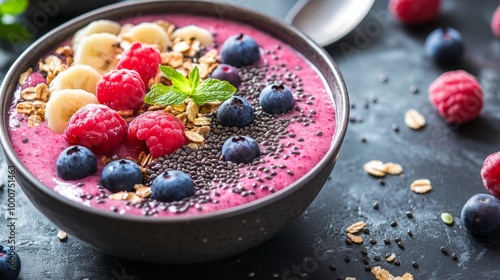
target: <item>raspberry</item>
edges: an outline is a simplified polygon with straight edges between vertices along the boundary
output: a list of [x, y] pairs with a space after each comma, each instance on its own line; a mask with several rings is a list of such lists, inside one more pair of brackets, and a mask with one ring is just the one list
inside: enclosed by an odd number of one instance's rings
[[500, 6], [498, 6], [493, 14], [491, 21], [491, 29], [495, 36], [499, 37], [500, 39]]
[[72, 144], [78, 144], [87, 147], [95, 153], [101, 155], [111, 155], [126, 137], [127, 129], [127, 124], [123, 118], [114, 110], [102, 104], [88, 104], [77, 111], [70, 119], [64, 133], [65, 138]]
[[449, 123], [464, 123], [472, 120], [479, 116], [483, 106], [483, 95], [481, 85], [473, 76], [462, 70], [445, 72], [432, 83], [429, 88], [429, 97], [431, 102], [442, 117]]
[[435, 18], [438, 14], [440, 10], [441, 2], [440, 0], [389, 0], [389, 10], [397, 19], [403, 23], [408, 24], [417, 24], [427, 22]]
[[155, 76], [159, 68], [159, 64], [161, 63], [161, 59], [159, 51], [155, 48], [151, 46], [143, 45], [139, 42], [135, 42], [121, 54], [121, 57], [116, 67], [118, 69], [128, 69], [137, 71], [141, 77], [143, 81], [147, 87], [149, 80]]
[[113, 70], [103, 75], [97, 84], [96, 95], [99, 102], [106, 105], [115, 110], [130, 110], [137, 111], [142, 107], [146, 93], [144, 84], [141, 78], [135, 70], [122, 69], [120, 70]]
[[500, 151], [489, 155], [485, 160], [482, 166], [480, 174], [485, 188], [489, 190], [492, 195], [500, 199]]
[[142, 114], [137, 117], [129, 124], [128, 133], [128, 143], [135, 143], [144, 141], [150, 152], [154, 157], [159, 157], [172, 152], [186, 144], [186, 138], [183, 123], [176, 117], [162, 111], [150, 111]]

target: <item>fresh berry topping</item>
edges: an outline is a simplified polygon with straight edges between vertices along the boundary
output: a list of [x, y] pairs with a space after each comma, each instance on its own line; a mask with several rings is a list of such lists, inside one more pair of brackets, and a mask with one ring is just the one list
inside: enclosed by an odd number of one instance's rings
[[23, 86], [22, 84], [22, 89], [24, 89], [30, 87], [35, 87], [39, 84], [43, 83], [47, 84], [47, 81], [45, 77], [39, 72], [35, 71], [30, 73], [24, 82]]
[[472, 233], [478, 235], [489, 235], [495, 232], [500, 227], [500, 200], [493, 196], [488, 194], [476, 194], [469, 199], [462, 208], [461, 215], [461, 219], [465, 227]]
[[86, 147], [90, 149], [95, 153], [99, 155], [111, 155], [126, 137], [127, 129], [127, 124], [123, 118], [115, 111], [104, 105], [100, 104], [88, 104], [77, 111], [70, 119], [64, 133], [65, 138], [72, 144], [78, 144]]
[[451, 65], [456, 64], [460, 61], [464, 51], [464, 45], [461, 34], [456, 30], [452, 28], [439, 28], [430, 33], [427, 37], [425, 43], [425, 51], [427, 55], [434, 59], [436, 63], [442, 66], [447, 66]]
[[220, 51], [221, 59], [224, 64], [228, 64], [237, 67], [247, 66], [256, 63], [260, 58], [260, 54], [259, 47], [256, 42], [253, 38], [247, 35], [241, 34], [237, 34], [231, 36], [225, 40], [222, 46]]
[[82, 146], [74, 145], [67, 148], [61, 152], [57, 159], [56, 164], [56, 170], [58, 177], [64, 180], [76, 180], [84, 178], [91, 175], [97, 171], [97, 160], [95, 155], [87, 148]]
[[427, 22], [437, 17], [439, 13], [441, 4], [441, 0], [389, 0], [389, 10], [397, 19], [403, 23], [408, 24], [417, 24]]
[[97, 84], [96, 95], [99, 102], [106, 105], [115, 110], [131, 110], [136, 111], [140, 109], [144, 102], [144, 98], [146, 94], [144, 83], [138, 73], [135, 70], [122, 69], [118, 70], [112, 70], [102, 76], [102, 77]]
[[483, 106], [483, 94], [481, 85], [473, 76], [462, 70], [457, 70], [455, 71], [445, 72], [432, 83], [429, 88], [430, 100], [440, 115], [449, 123], [464, 123], [472, 120], [479, 116]]
[[489, 190], [491, 194], [500, 199], [500, 151], [490, 154], [484, 161], [481, 170], [480, 174], [485, 188]]
[[212, 72], [210, 76], [212, 78], [227, 81], [235, 87], [238, 87], [241, 83], [242, 82], [236, 68], [228, 64], [219, 64]]
[[259, 103], [262, 108], [266, 113], [273, 114], [282, 114], [287, 112], [293, 108], [294, 98], [291, 92], [287, 87], [282, 84], [272, 84], [265, 87], [261, 92], [259, 96]]
[[158, 175], [153, 181], [151, 187], [151, 194], [153, 198], [159, 201], [166, 202], [178, 201], [191, 196], [195, 193], [194, 183], [190, 176], [185, 173], [181, 171], [175, 170], [167, 171]]
[[491, 21], [491, 29], [494, 35], [500, 38], [500, 4], [495, 10], [495, 11], [493, 14]]
[[159, 157], [171, 153], [186, 144], [186, 138], [183, 123], [176, 117], [162, 111], [150, 111], [137, 116], [129, 125], [128, 134], [130, 143], [139, 142], [144, 142], [149, 149], [149, 152], [155, 157]]
[[130, 160], [126, 159], [120, 159], [112, 161], [105, 165], [102, 171], [101, 178], [101, 183], [103, 187], [114, 193], [122, 191], [134, 191], [134, 185], [143, 183], [143, 175], [141, 171], [140, 166], [136, 163]]
[[231, 98], [223, 102], [220, 106], [217, 112], [217, 117], [221, 125], [228, 127], [236, 127], [241, 128], [248, 125], [252, 123], [254, 119], [254, 113], [252, 105], [244, 98], [239, 96], [232, 96]]
[[9, 247], [0, 244], [0, 279], [5, 280], [17, 280], [20, 273], [21, 267], [21, 261], [19, 255], [13, 250]]
[[161, 62], [161, 58], [160, 53], [155, 47], [144, 45], [139, 42], [135, 42], [130, 45], [128, 49], [124, 50], [116, 67], [118, 69], [125, 69], [134, 70], [138, 72], [146, 86], [151, 78], [155, 77], [159, 69], [158, 67]]
[[249, 136], [241, 136], [237, 135], [231, 137], [224, 142], [222, 149], [222, 156], [225, 161], [230, 161], [236, 163], [249, 163], [255, 159], [256, 157], [260, 156], [260, 149], [258, 143], [254, 139]]

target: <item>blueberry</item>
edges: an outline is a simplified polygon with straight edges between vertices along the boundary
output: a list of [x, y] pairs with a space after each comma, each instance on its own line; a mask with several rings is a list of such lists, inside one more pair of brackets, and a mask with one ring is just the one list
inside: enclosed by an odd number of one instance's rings
[[456, 30], [452, 28], [439, 28], [430, 33], [427, 37], [425, 43], [425, 51], [427, 55], [434, 59], [437, 64], [443, 66], [450, 66], [458, 63], [462, 56], [465, 49], [461, 34]]
[[178, 201], [190, 196], [194, 195], [195, 190], [193, 181], [189, 175], [181, 171], [177, 170], [173, 170], [164, 172], [156, 177], [153, 181], [151, 186], [152, 198], [153, 198], [159, 201], [166, 202]]
[[9, 247], [0, 244], [0, 279], [5, 280], [16, 280], [20, 274], [21, 266], [21, 261], [17, 253]]
[[61, 152], [57, 159], [56, 164], [56, 168], [57, 174], [61, 179], [66, 180], [76, 180], [84, 178], [91, 175], [97, 171], [97, 160], [94, 154], [87, 148], [83, 146], [74, 145], [67, 148]]
[[241, 136], [233, 136], [226, 140], [223, 145], [222, 150], [222, 155], [224, 160], [229, 161], [236, 163], [249, 163], [255, 159], [256, 157], [260, 156], [260, 149], [258, 143], [254, 139], [249, 136]]
[[219, 64], [212, 72], [210, 76], [212, 78], [227, 81], [232, 85], [237, 88], [241, 83], [242, 82], [236, 68], [228, 64]]
[[262, 108], [266, 113], [273, 114], [282, 114], [287, 112], [293, 108], [294, 98], [291, 92], [287, 87], [282, 84], [272, 84], [265, 87], [261, 92], [259, 96], [259, 103]]
[[247, 66], [256, 63], [260, 58], [260, 52], [259, 47], [256, 42], [253, 38], [247, 35], [241, 34], [237, 34], [231, 36], [225, 40], [222, 46], [220, 51], [221, 59], [224, 64], [228, 64], [237, 67]]
[[140, 168], [138, 164], [130, 160], [126, 159], [120, 159], [111, 162], [106, 165], [103, 169], [101, 177], [101, 183], [105, 188], [114, 193], [121, 191], [134, 191], [134, 185], [143, 183], [143, 175]]
[[228, 127], [236, 127], [241, 128], [248, 125], [252, 123], [254, 119], [254, 113], [252, 105], [248, 101], [242, 97], [238, 96], [233, 96], [222, 103], [219, 108], [217, 112], [217, 117], [221, 125]]
[[463, 207], [461, 214], [461, 219], [464, 225], [471, 233], [479, 235], [489, 235], [495, 232], [500, 227], [500, 200], [489, 194], [476, 194], [467, 201]]

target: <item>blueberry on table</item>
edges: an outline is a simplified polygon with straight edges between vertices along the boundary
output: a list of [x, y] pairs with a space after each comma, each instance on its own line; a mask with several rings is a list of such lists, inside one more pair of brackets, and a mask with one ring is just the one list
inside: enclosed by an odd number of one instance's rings
[[266, 113], [273, 114], [282, 114], [287, 112], [293, 108], [294, 98], [290, 89], [282, 84], [272, 84], [265, 87], [261, 92], [259, 96], [259, 103], [262, 108]]
[[219, 64], [212, 72], [210, 75], [210, 79], [211, 78], [222, 80], [228, 82], [235, 87], [238, 87], [241, 83], [242, 82], [236, 68], [228, 64]]
[[425, 51], [427, 55], [434, 59], [436, 63], [442, 66], [448, 66], [459, 63], [465, 49], [463, 40], [461, 34], [456, 30], [452, 28], [439, 28], [430, 33], [427, 37], [425, 43]]
[[500, 226], [500, 200], [493, 196], [488, 194], [476, 194], [469, 199], [465, 204], [461, 212], [461, 218], [464, 225], [471, 233], [478, 235], [489, 235], [494, 233]]
[[228, 127], [236, 127], [241, 128], [246, 126], [252, 123], [254, 119], [254, 113], [252, 105], [244, 98], [239, 96], [233, 96], [221, 104], [217, 112], [217, 117], [221, 125]]
[[9, 248], [11, 247], [5, 246], [0, 244], [0, 279], [5, 280], [16, 280], [20, 274], [21, 266], [21, 261], [17, 253]]
[[195, 190], [194, 183], [192, 179], [189, 175], [182, 171], [176, 170], [169, 170], [158, 175], [153, 181], [151, 185], [151, 194], [153, 198], [159, 201], [166, 202], [178, 201], [190, 196], [194, 195]]
[[225, 161], [230, 161], [236, 163], [249, 163], [255, 159], [256, 157], [260, 156], [260, 149], [258, 143], [254, 139], [249, 136], [242, 136], [239, 135], [228, 138], [224, 143], [222, 149], [222, 156]]
[[74, 145], [67, 148], [61, 152], [57, 159], [56, 164], [56, 170], [57, 174], [61, 179], [66, 180], [76, 180], [84, 178], [91, 175], [97, 171], [97, 160], [95, 155], [86, 147], [77, 145]]
[[251, 37], [247, 35], [243, 34], [236, 34], [227, 38], [222, 45], [220, 53], [222, 62], [236, 67], [241, 67], [251, 65], [255, 63], [260, 60], [260, 52], [259, 47], [255, 40]]
[[126, 159], [120, 159], [111, 162], [106, 165], [103, 169], [101, 177], [101, 183], [105, 188], [114, 193], [122, 191], [134, 191], [134, 185], [143, 183], [143, 174], [138, 164], [130, 160]]

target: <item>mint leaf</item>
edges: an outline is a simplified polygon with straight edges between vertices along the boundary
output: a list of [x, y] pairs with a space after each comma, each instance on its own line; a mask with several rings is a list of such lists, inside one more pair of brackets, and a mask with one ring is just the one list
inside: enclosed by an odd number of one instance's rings
[[159, 65], [160, 69], [165, 76], [171, 81], [175, 91], [188, 95], [192, 94], [192, 88], [190, 87], [190, 83], [186, 77], [181, 73], [173, 68], [169, 66]]
[[199, 70], [197, 66], [196, 66], [190, 71], [188, 79], [190, 83], [191, 92], [195, 89], [196, 89], [200, 82]]
[[21, 14], [23, 12], [27, 9], [29, 4], [29, 0], [7, 0], [0, 4], [0, 14], [17, 15]]
[[188, 96], [184, 94], [172, 91], [172, 87], [167, 86], [159, 83], [153, 85], [148, 93], [145, 97], [144, 101], [149, 104], [161, 106], [172, 105], [176, 105], [184, 103], [187, 100]]
[[216, 79], [208, 78], [202, 82], [201, 81], [199, 73], [199, 69], [195, 66], [190, 72], [187, 78], [180, 72], [169, 66], [159, 65], [160, 69], [165, 76], [173, 83], [170, 87], [162, 84], [154, 84], [144, 99], [145, 103], [162, 106], [171, 105], [176, 105], [184, 103], [189, 97], [198, 105], [203, 105], [204, 103], [217, 101], [222, 102], [230, 98], [237, 90], [237, 89], [228, 82]]
[[208, 78], [197, 86], [195, 92], [191, 97], [197, 105], [201, 105], [208, 102], [213, 102], [217, 101], [222, 102], [228, 99], [235, 93], [237, 89], [228, 82], [227, 81], [223, 81], [216, 79]]

